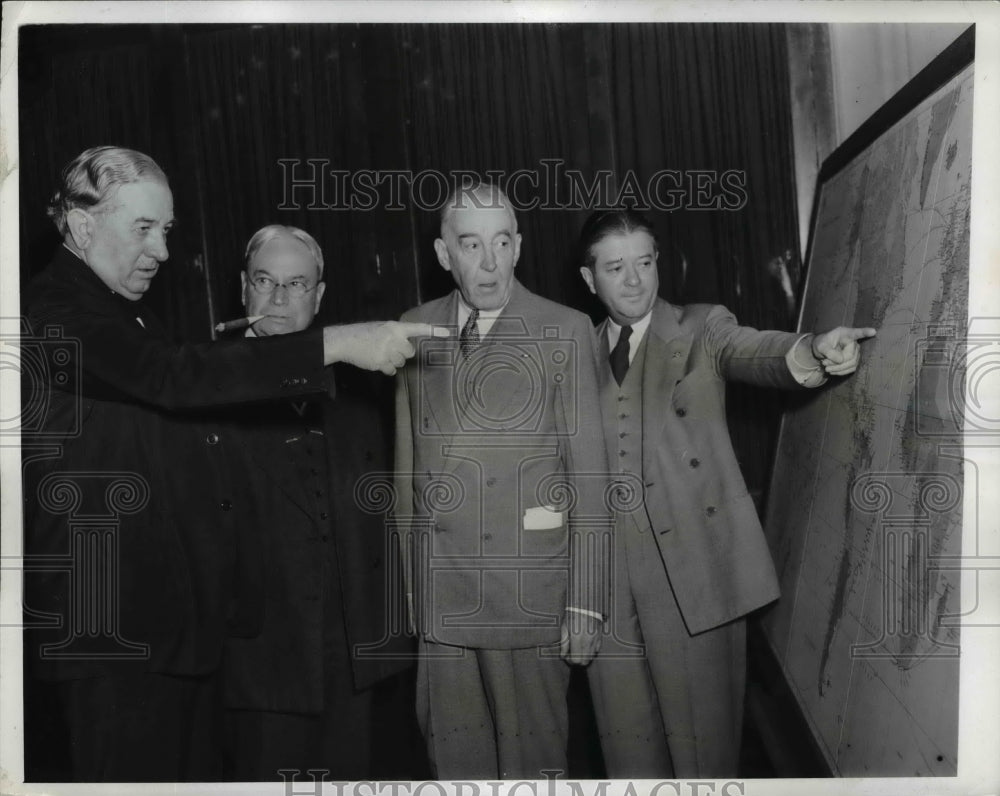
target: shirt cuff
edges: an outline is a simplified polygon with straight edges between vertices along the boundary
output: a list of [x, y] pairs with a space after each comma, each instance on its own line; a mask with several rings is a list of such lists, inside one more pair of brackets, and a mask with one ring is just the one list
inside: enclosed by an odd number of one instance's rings
[[588, 616], [603, 622], [604, 620], [604, 616], [598, 612], [580, 608], [569, 606], [564, 610], [570, 611]]
[[813, 338], [809, 333], [800, 336], [785, 355], [786, 364], [792, 377], [802, 386], [808, 388], [818, 387], [827, 381], [827, 377], [820, 363], [815, 358], [810, 350], [805, 354], [810, 364], [804, 364], [796, 357], [796, 353], [804, 340]]

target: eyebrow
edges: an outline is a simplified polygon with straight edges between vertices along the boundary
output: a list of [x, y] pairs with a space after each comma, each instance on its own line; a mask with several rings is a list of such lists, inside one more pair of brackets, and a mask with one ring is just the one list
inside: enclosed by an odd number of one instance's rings
[[[254, 276], [262, 274], [274, 279], [274, 275], [269, 272], [266, 268], [259, 268], [254, 271]], [[289, 278], [292, 280], [297, 279], [307, 279], [309, 278], [307, 274], [300, 273], [300, 274], [293, 275]]]
[[[457, 237], [459, 241], [469, 238], [477, 238], [482, 237], [477, 233], [459, 233]], [[508, 230], [504, 229], [497, 232], [493, 237], [494, 238], [503, 235], [509, 237], [513, 237], [512, 233]]]

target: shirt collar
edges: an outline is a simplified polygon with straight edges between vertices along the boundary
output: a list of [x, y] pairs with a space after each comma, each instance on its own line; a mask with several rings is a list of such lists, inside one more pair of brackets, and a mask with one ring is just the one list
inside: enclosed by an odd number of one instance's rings
[[[642, 319], [631, 325], [632, 330], [631, 343], [636, 343], [642, 339], [651, 322], [652, 308]], [[608, 336], [609, 340], [617, 340], [621, 333], [622, 325], [618, 324], [609, 316], [608, 321]]]
[[[464, 300], [459, 292], [458, 305], [458, 315], [457, 320], [459, 328], [463, 327], [471, 314], [472, 309]], [[479, 321], [497, 319], [506, 307], [506, 302], [502, 307], [492, 310], [479, 310]]]

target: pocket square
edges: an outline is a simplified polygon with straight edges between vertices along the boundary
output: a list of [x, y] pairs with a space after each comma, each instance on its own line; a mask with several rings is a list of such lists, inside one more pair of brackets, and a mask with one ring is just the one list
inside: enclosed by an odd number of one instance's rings
[[523, 524], [525, 530], [540, 530], [553, 529], [562, 526], [564, 521], [563, 512], [557, 511], [552, 506], [542, 506], [525, 509]]

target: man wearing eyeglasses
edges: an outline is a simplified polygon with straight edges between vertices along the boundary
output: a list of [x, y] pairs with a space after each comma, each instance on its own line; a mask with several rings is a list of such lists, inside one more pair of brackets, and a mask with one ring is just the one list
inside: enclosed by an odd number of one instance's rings
[[[384, 430], [389, 426], [379, 412], [379, 393], [365, 374], [346, 368], [336, 371], [336, 400], [286, 401], [244, 411], [238, 438], [247, 470], [248, 514], [239, 539], [238, 603], [254, 637], [227, 640], [223, 671], [229, 753], [228, 779], [236, 781], [279, 780], [278, 769], [326, 769], [334, 779], [358, 780], [402, 772], [371, 771], [372, 684], [407, 667], [408, 639], [387, 636], [387, 594], [394, 593], [386, 579], [386, 537], [382, 516], [363, 512], [354, 499], [354, 485], [365, 472], [386, 469], [388, 445]], [[245, 332], [248, 337], [283, 335], [308, 329], [319, 310], [325, 289], [322, 251], [305, 230], [271, 224], [255, 233], [247, 245], [241, 297], [249, 317], [263, 316]], [[392, 722], [398, 728], [404, 708], [401, 701]]]

